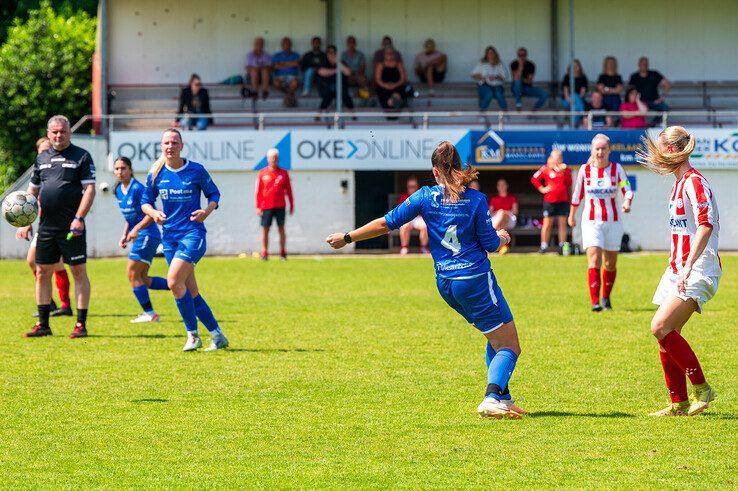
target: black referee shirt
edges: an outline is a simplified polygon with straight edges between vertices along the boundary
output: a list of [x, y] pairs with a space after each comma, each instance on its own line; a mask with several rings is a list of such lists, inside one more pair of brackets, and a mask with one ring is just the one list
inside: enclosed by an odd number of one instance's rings
[[40, 188], [39, 199], [42, 210], [40, 221], [40, 228], [51, 231], [68, 231], [81, 201], [83, 192], [83, 185], [95, 183], [95, 167], [90, 155], [86, 150], [71, 144], [65, 149], [59, 152], [52, 147], [37, 156], [31, 178], [31, 186]]

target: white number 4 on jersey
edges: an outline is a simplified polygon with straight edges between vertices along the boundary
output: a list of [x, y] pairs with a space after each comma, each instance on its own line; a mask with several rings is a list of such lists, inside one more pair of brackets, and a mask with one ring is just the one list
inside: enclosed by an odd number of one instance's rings
[[452, 251], [453, 255], [458, 255], [461, 251], [461, 245], [457, 235], [457, 225], [450, 225], [447, 230], [441, 243], [442, 246]]

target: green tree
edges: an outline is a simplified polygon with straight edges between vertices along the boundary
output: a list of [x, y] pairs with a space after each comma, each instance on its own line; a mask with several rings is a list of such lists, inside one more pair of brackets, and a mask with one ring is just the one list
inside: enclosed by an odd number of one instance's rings
[[[27, 20], [29, 16], [29, 12], [39, 7], [42, 0], [0, 0], [0, 46], [4, 41], [8, 30], [13, 24], [16, 19], [23, 21]], [[52, 0], [51, 3], [55, 10], [63, 15], [67, 16], [71, 15], [79, 10], [85, 11], [92, 16], [96, 16], [98, 0]]]
[[0, 191], [15, 180], [33, 161], [35, 140], [43, 135], [47, 119], [54, 114], [66, 114], [72, 122], [91, 111], [91, 91], [92, 59], [95, 47], [95, 20], [83, 11], [65, 16], [56, 12], [48, 1], [44, 0], [37, 10], [32, 10], [26, 22], [16, 21], [9, 31], [7, 39], [0, 49], [0, 145]]

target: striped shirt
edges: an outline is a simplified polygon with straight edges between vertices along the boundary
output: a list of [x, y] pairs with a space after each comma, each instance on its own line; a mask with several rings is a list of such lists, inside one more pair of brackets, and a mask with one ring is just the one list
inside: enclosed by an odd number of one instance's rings
[[698, 227], [703, 225], [713, 229], [705, 249], [701, 255], [695, 262], [692, 269], [706, 276], [720, 276], [722, 272], [718, 251], [719, 219], [718, 209], [716, 200], [707, 180], [695, 168], [690, 168], [681, 178], [675, 182], [672, 188], [669, 200], [669, 222], [671, 233], [671, 249], [669, 266], [672, 273], [677, 274], [683, 269], [690, 254], [692, 243]]
[[621, 165], [616, 163], [610, 163], [607, 167], [599, 168], [588, 163], [581, 166], [578, 172], [571, 203], [574, 206], [578, 206], [584, 201], [584, 207], [582, 221], [599, 222], [616, 222], [620, 220], [617, 203], [618, 188], [624, 200], [633, 200], [633, 195], [627, 175]]

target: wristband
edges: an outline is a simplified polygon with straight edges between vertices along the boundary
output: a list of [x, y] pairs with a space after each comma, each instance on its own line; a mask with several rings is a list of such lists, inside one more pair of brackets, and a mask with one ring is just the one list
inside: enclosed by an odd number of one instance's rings
[[345, 233], [347, 234], [344, 234], [343, 238], [346, 244], [349, 244], [353, 242], [353, 241], [349, 233]]
[[84, 223], [85, 219], [84, 217], [80, 216], [75, 216], [74, 219], [78, 220]]

